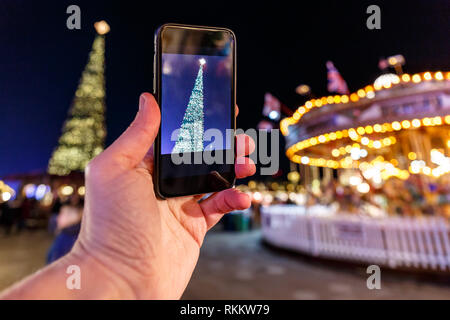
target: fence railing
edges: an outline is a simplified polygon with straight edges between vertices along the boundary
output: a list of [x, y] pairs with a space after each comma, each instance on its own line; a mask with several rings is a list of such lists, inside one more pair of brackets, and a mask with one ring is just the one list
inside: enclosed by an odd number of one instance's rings
[[386, 265], [392, 268], [401, 267], [450, 271], [450, 225], [446, 219], [439, 217], [414, 218], [408, 217], [396, 217], [376, 218], [347, 214], [327, 214], [331, 209], [321, 206], [314, 206], [307, 208], [295, 205], [274, 205], [262, 208], [262, 233], [265, 240], [273, 245], [298, 251], [315, 256], [382, 265]]

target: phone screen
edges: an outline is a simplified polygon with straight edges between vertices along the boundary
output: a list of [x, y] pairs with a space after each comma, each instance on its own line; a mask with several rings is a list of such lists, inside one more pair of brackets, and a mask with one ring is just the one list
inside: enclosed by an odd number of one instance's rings
[[234, 58], [234, 35], [226, 30], [174, 27], [165, 27], [161, 32], [159, 71], [160, 77], [159, 100], [161, 108], [161, 123], [159, 145], [160, 161], [158, 166], [159, 186], [161, 192], [166, 196], [174, 196], [209, 192], [231, 187], [234, 182], [234, 106], [235, 102], [234, 81], [235, 67]]

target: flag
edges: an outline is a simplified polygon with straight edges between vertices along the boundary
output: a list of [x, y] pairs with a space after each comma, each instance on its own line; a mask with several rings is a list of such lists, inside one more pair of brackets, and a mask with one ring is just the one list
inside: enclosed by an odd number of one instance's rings
[[266, 93], [264, 98], [264, 102], [263, 115], [271, 119], [272, 120], [278, 120], [280, 119], [281, 111], [281, 102], [275, 97], [271, 94], [270, 93]]
[[345, 81], [340, 74], [331, 61], [326, 62], [327, 69], [328, 89], [329, 92], [336, 92], [340, 94], [347, 94], [349, 93], [347, 85]]

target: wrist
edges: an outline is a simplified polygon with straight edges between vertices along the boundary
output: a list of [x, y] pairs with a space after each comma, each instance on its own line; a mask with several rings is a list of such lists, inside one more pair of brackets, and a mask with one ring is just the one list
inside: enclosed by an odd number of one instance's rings
[[72, 266], [79, 270], [80, 281], [80, 289], [72, 289], [77, 296], [79, 295], [83, 299], [106, 299], [119, 300], [136, 299], [137, 297], [132, 287], [127, 280], [95, 256], [93, 253], [86, 250], [81, 243], [77, 242], [72, 251], [67, 255], [61, 261], [67, 274], [67, 279], [71, 276], [69, 267]]

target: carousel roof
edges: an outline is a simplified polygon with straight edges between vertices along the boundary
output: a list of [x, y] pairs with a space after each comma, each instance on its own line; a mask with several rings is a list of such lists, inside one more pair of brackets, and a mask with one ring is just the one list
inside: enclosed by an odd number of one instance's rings
[[[286, 137], [287, 147], [286, 154], [291, 161], [307, 165], [334, 168], [366, 168], [380, 164], [389, 169], [385, 177], [395, 176], [406, 179], [410, 173], [422, 173], [437, 177], [450, 171], [448, 159], [450, 114], [450, 72], [437, 71], [411, 75], [405, 74], [399, 76], [392, 74], [381, 75], [374, 83], [347, 95], [334, 95], [310, 100], [298, 108], [292, 116], [281, 120], [280, 127], [282, 134]], [[432, 154], [441, 159], [439, 164], [433, 163]]]

